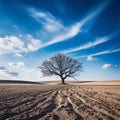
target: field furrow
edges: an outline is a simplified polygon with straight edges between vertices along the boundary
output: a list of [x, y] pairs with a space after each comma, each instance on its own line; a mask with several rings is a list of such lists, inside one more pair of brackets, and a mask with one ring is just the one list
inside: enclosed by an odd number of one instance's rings
[[120, 86], [93, 86], [71, 85], [58, 85], [54, 86], [48, 85], [49, 86], [37, 85], [38, 86], [32, 85], [26, 85], [25, 87], [19, 86], [12, 86], [0, 85], [0, 120], [53, 120], [119, 120], [120, 118]]

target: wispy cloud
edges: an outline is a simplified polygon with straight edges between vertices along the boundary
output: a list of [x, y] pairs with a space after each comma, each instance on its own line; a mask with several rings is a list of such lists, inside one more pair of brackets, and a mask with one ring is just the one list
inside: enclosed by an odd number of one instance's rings
[[52, 39], [45, 43], [44, 42], [42, 46], [41, 47], [41, 48], [44, 47], [57, 43], [68, 40], [68, 39], [72, 38], [77, 35], [80, 30], [79, 29], [81, 25], [78, 23], [72, 26], [73, 27], [64, 28], [63, 32], [58, 35], [54, 36], [56, 37]]
[[102, 12], [111, 2], [111, 0], [107, 0], [103, 2], [96, 7], [97, 8], [92, 9], [88, 15], [80, 21], [80, 22], [82, 26], [86, 24], [88, 22], [92, 20], [94, 21], [100, 14], [101, 12], [102, 14]]
[[[40, 48], [41, 48], [57, 43], [68, 40], [71, 38], [75, 37], [82, 29], [82, 28], [85, 24], [91, 20], [93, 20], [105, 9], [109, 2], [109, 0], [107, 0], [107, 1], [101, 4], [96, 8], [91, 11], [86, 17], [81, 20], [70, 26], [64, 26], [61, 21], [62, 20], [60, 20], [55, 17], [50, 13], [45, 11], [44, 12], [42, 11], [38, 11], [32, 8], [31, 10], [29, 7], [28, 11], [29, 9], [30, 15], [32, 12], [32, 15], [31, 16], [41, 24], [42, 24], [44, 29], [48, 31], [54, 33], [52, 34], [51, 35], [51, 40], [50, 37], [48, 41], [41, 44]], [[95, 44], [97, 44], [96, 42]]]
[[111, 34], [111, 35], [100, 38], [96, 39], [94, 42], [90, 42], [83, 45], [81, 45], [75, 48], [70, 49], [63, 51], [62, 52], [62, 53], [66, 53], [64, 54], [74, 52], [86, 49], [93, 47], [108, 41], [112, 39], [114, 35], [115, 34]]
[[117, 52], [120, 52], [120, 49], [116, 49], [114, 50], [108, 50], [96, 53], [91, 55], [92, 56], [96, 56], [100, 55], [109, 54]]
[[29, 10], [32, 14], [32, 18], [33, 16], [39, 23], [43, 25], [43, 31], [44, 29], [46, 33], [46, 31], [49, 32], [47, 31], [51, 32], [51, 34], [48, 41], [47, 42], [43, 42], [40, 47], [41, 48], [46, 47], [46, 46], [54, 44], [60, 42], [67, 40], [75, 36], [79, 33], [81, 25], [81, 23], [80, 22], [76, 23], [71, 26], [65, 27], [67, 26], [64, 26], [62, 22], [60, 21], [62, 20], [60, 20], [55, 17], [50, 13], [49, 12], [37, 11], [36, 10], [32, 8], [33, 9], [29, 9]]
[[27, 9], [31, 12], [31, 16], [37, 20], [43, 27], [43, 29], [48, 31], [51, 32], [58, 32], [64, 27], [60, 20], [58, 19], [49, 12], [47, 11], [48, 12], [41, 11], [37, 11], [37, 10], [33, 8], [32, 8]]
[[119, 52], [120, 52], [120, 48], [112, 50], [107, 50], [99, 52], [92, 54], [80, 56], [75, 57], [78, 58], [91, 56], [94, 57], [92, 56], [96, 56], [108, 54]]

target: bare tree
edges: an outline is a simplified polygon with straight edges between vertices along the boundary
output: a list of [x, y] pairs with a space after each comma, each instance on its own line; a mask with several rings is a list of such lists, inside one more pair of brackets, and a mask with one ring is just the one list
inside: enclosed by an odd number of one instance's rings
[[40, 67], [41, 71], [45, 77], [46, 76], [56, 75], [60, 77], [63, 84], [65, 83], [65, 79], [69, 77], [73, 77], [75, 76], [77, 72], [82, 71], [82, 64], [76, 60], [67, 56], [66, 56], [63, 54], [60, 53], [52, 57], [48, 60], [43, 61], [42, 65]]

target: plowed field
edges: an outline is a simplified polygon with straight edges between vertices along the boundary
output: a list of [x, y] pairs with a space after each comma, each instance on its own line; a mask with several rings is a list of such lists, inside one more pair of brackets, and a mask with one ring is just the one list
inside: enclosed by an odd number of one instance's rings
[[6, 85], [2, 84], [4, 85], [0, 85], [0, 120], [38, 120], [90, 120], [120, 120], [120, 86], [114, 85], [115, 86], [109, 85], [110, 86], [104, 85], [72, 85], [21, 85]]

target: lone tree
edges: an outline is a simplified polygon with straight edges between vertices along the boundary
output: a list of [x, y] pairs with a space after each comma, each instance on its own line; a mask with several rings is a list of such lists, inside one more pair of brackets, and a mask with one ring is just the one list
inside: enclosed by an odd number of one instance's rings
[[75, 76], [77, 72], [82, 71], [82, 64], [76, 60], [67, 56], [66, 56], [63, 54], [59, 53], [52, 57], [48, 60], [43, 61], [42, 65], [39, 67], [44, 76], [47, 76], [56, 75], [60, 77], [63, 84], [65, 83], [65, 79], [69, 77], [73, 77]]

